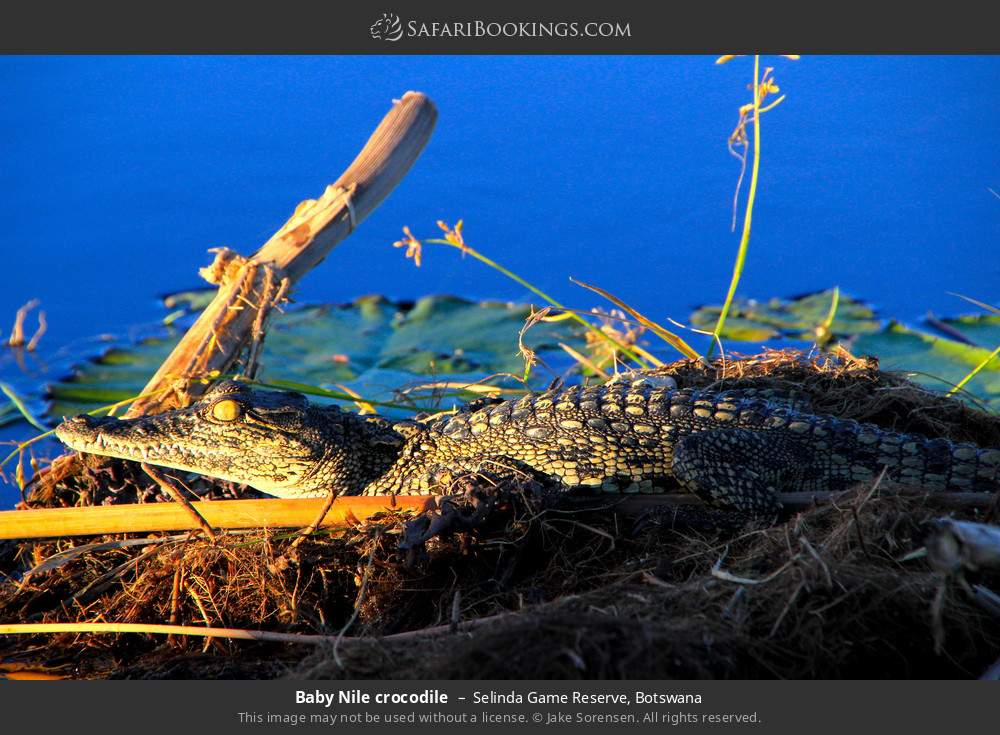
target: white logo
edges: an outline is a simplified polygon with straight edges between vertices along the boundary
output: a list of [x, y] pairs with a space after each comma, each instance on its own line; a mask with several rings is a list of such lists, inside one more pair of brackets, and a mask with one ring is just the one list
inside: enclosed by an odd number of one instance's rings
[[398, 40], [403, 36], [403, 31], [401, 21], [398, 15], [387, 13], [383, 13], [382, 17], [370, 27], [370, 32], [373, 39], [393, 42]]

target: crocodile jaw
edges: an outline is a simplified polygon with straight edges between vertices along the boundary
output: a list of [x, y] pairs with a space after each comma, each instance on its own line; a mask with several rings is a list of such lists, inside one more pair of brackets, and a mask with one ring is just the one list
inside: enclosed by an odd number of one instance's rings
[[325, 495], [327, 490], [310, 486], [303, 479], [315, 470], [316, 462], [307, 452], [278, 452], [274, 442], [256, 452], [251, 447], [227, 445], [223, 437], [214, 435], [203, 437], [195, 430], [185, 410], [163, 415], [126, 420], [111, 417], [99, 418], [83, 415], [66, 420], [55, 431], [57, 438], [69, 447], [77, 451], [196, 473], [248, 485], [278, 497], [306, 497]]

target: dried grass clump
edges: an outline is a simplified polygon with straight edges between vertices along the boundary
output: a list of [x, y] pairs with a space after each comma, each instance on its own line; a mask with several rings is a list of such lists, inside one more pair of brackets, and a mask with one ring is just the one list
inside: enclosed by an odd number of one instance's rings
[[[107, 677], [552, 678], [593, 677], [976, 677], [1000, 656], [1000, 618], [974, 604], [961, 585], [931, 570], [924, 558], [908, 558], [923, 545], [927, 521], [943, 514], [934, 497], [892, 494], [892, 487], [858, 488], [830, 504], [792, 515], [771, 528], [736, 527], [722, 514], [692, 506], [627, 518], [607, 506], [595, 509], [514, 502], [482, 528], [433, 540], [416, 553], [398, 549], [403, 515], [385, 514], [340, 535], [315, 535], [294, 546], [294, 533], [259, 532], [224, 535], [217, 544], [183, 535], [125, 547], [121, 538], [99, 539], [111, 546], [93, 547], [94, 539], [67, 539], [0, 546], [0, 622], [103, 621], [203, 625], [329, 635], [329, 644], [303, 646], [181, 637], [70, 635], [0, 639], [0, 659], [30, 662], [76, 676]], [[998, 420], [879, 372], [874, 361], [842, 362], [787, 353], [771, 353], [707, 369], [690, 361], [664, 367], [682, 386], [773, 387], [807, 392], [818, 410], [926, 434], [1000, 446]], [[996, 506], [952, 511], [957, 517], [995, 522]], [[23, 572], [59, 552], [77, 554], [25, 577]], [[981, 572], [968, 580], [1000, 591], [1000, 574]]]
[[[937, 514], [915, 498], [858, 494], [839, 507], [828, 506], [799, 514], [775, 528], [746, 531], [734, 537], [648, 523], [634, 536], [620, 518], [617, 536], [614, 520], [588, 516], [567, 530], [555, 512], [535, 521], [536, 547], [524, 575], [512, 585], [506, 600], [536, 590], [545, 600], [453, 633], [446, 628], [431, 635], [375, 639], [343, 648], [336, 664], [330, 651], [316, 650], [294, 673], [302, 677], [486, 678], [859, 677], [978, 677], [1000, 652], [1000, 620], [968, 602], [960, 590], [929, 569], [924, 560], [899, 561], [923, 542], [924, 523]], [[932, 612], [932, 602], [942, 585], [946, 585], [939, 619]], [[1000, 574], [977, 580], [996, 590]], [[602, 544], [587, 525], [610, 534]]]
[[807, 354], [792, 350], [771, 350], [761, 354], [727, 362], [716, 360], [708, 367], [691, 360], [678, 361], [657, 369], [656, 373], [673, 376], [681, 387], [696, 387], [720, 390], [749, 387], [801, 392], [810, 396], [815, 412], [877, 424], [883, 427], [959, 441], [970, 441], [986, 447], [1000, 446], [1000, 416], [978, 410], [959, 400], [920, 387], [901, 374], [880, 371], [877, 358], [844, 359], [825, 353]]

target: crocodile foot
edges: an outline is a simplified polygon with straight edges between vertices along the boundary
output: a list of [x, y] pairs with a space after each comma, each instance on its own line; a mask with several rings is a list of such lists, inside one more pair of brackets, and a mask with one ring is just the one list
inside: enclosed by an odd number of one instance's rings
[[476, 491], [460, 495], [439, 497], [436, 508], [423, 512], [417, 517], [405, 523], [399, 549], [406, 550], [416, 548], [436, 536], [457, 531], [471, 530], [482, 525], [497, 505], [496, 494], [489, 491]]
[[449, 533], [473, 530], [483, 526], [498, 507], [522, 500], [530, 500], [539, 497], [541, 486], [532, 481], [512, 481], [508, 478], [498, 481], [483, 481], [493, 479], [478, 473], [457, 478], [453, 484], [460, 492], [438, 497], [436, 507], [425, 511], [415, 518], [405, 523], [399, 548], [403, 550], [411, 550], [421, 546], [432, 538]]
[[726, 508], [762, 519], [776, 519], [781, 507], [778, 498], [778, 489], [795, 478], [800, 467], [808, 462], [808, 455], [805, 449], [777, 434], [735, 428], [731, 429], [714, 429], [686, 436], [678, 442], [674, 452], [673, 473], [682, 486], [700, 497], [712, 506]]

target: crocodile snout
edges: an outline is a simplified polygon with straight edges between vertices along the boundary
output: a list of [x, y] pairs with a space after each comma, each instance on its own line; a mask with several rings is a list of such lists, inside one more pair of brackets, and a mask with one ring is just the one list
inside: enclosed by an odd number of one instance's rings
[[120, 420], [114, 417], [96, 417], [85, 414], [81, 414], [64, 420], [56, 429], [56, 436], [62, 440], [70, 436], [74, 436], [85, 435], [101, 428], [118, 423]]

